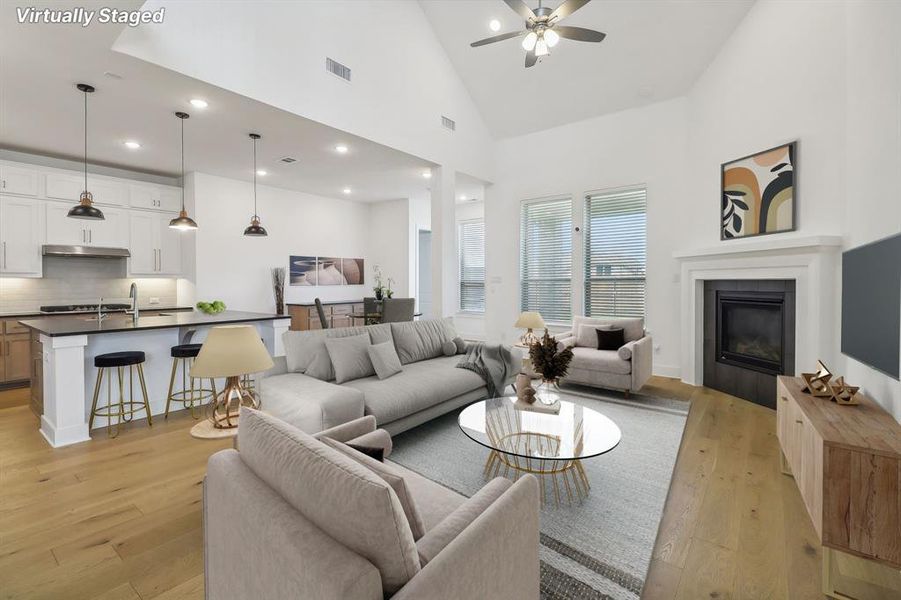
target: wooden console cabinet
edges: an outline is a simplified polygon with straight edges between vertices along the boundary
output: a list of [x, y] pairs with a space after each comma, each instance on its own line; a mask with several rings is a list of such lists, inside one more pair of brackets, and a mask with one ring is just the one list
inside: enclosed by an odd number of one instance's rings
[[783, 454], [783, 471], [794, 476], [806, 507], [824, 547], [823, 575], [824, 593], [835, 598], [850, 599], [901, 597], [901, 425], [872, 399], [859, 394], [860, 404], [856, 406], [840, 406], [828, 399], [814, 397], [801, 391], [802, 379], [781, 375], [777, 380], [777, 434]]
[[[355, 323], [350, 314], [363, 312], [362, 300], [358, 302], [349, 301], [335, 302], [324, 302], [323, 307], [331, 328], [349, 327], [362, 323], [361, 321]], [[322, 329], [314, 302], [307, 304], [287, 304], [288, 313], [291, 318], [290, 330], [305, 330]]]

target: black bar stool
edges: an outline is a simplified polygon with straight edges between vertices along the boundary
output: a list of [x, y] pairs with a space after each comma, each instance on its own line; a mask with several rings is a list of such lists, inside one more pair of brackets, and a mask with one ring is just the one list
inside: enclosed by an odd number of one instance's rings
[[[142, 365], [145, 361], [145, 353], [140, 351], [124, 351], [97, 355], [94, 359], [94, 365], [98, 370], [88, 428], [92, 429], [95, 416], [106, 417], [108, 437], [118, 437], [121, 422], [130, 422], [135, 414], [141, 411], [146, 411], [148, 425], [152, 426], [152, 419]], [[105, 372], [112, 368], [116, 369], [119, 391], [118, 402], [113, 402], [112, 389], [112, 374], [107, 374], [107, 405], [98, 406], [98, 402]], [[134, 390], [134, 370], [137, 371], [144, 402], [135, 401]], [[128, 366], [129, 397], [126, 402], [124, 386], [124, 368]], [[112, 428], [112, 419], [116, 417], [115, 434]]]
[[[210, 388], [203, 388], [202, 379], [199, 387], [194, 386], [197, 379], [190, 377], [190, 369], [194, 358], [199, 354], [202, 344], [182, 344], [171, 347], [170, 353], [173, 360], [164, 418], [168, 418], [171, 402], [177, 402], [182, 404], [184, 408], [190, 408], [193, 419], [200, 419], [199, 409], [207, 401], [212, 401], [216, 395], [216, 389], [214, 380], [209, 378]], [[182, 381], [181, 390], [175, 390], [175, 381], [180, 366], [181, 368]]]

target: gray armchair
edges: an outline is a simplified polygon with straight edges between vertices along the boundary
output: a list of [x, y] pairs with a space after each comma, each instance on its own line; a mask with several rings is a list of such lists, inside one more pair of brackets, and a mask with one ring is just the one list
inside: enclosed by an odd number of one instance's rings
[[[636, 392], [641, 389], [652, 375], [653, 367], [653, 341], [644, 329], [643, 318], [593, 318], [576, 316], [573, 320], [573, 330], [556, 336], [559, 345], [570, 347], [573, 351], [574, 356], [567, 375], [562, 381], [597, 387], [622, 390], [628, 399], [630, 392]], [[598, 350], [596, 329], [601, 329], [621, 326], [624, 330], [625, 345], [618, 350]]]
[[[259, 410], [241, 410], [237, 450], [222, 450], [209, 459], [203, 494], [205, 585], [207, 600], [279, 600], [294, 598], [383, 600], [486, 598], [510, 600], [539, 597], [539, 501], [537, 480], [528, 474], [514, 483], [498, 477], [469, 499], [387, 460], [377, 473], [353, 458], [355, 451], [337, 442], [349, 441], [390, 450], [390, 439], [370, 415], [311, 436]], [[411, 524], [415, 522], [421, 533], [414, 540]], [[407, 517], [411, 505], [416, 507], [416, 518]]]

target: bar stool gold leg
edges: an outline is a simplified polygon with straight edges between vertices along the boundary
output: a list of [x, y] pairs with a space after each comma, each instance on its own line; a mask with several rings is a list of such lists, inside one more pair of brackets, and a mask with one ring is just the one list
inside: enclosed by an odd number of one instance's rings
[[168, 419], [173, 392], [175, 379], [178, 365], [180, 361], [177, 359], [173, 359], [169, 385], [164, 416], [164, 419]]
[[148, 426], [152, 426], [152, 418], [148, 395], [144, 376], [143, 371], [143, 364], [138, 364], [137, 367], [138, 374], [143, 396], [145, 410], [147, 417]]
[[100, 368], [98, 371], [97, 379], [96, 379], [91, 411], [89, 421], [89, 433], [92, 428], [93, 424], [102, 382], [102, 378], [104, 369]]

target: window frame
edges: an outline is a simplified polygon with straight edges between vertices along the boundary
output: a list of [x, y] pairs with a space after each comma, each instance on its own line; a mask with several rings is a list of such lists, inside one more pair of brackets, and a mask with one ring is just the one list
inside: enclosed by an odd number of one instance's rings
[[[485, 260], [485, 218], [480, 218], [462, 219], [457, 221], [457, 313], [467, 315], [484, 315], [487, 298], [486, 278], [484, 275], [481, 283], [482, 287], [483, 306], [481, 310], [463, 307], [463, 289], [464, 285], [463, 270], [463, 258], [464, 254], [463, 241], [463, 230], [466, 225], [478, 224], [482, 224], [482, 250], [483, 264]], [[483, 267], [487, 272], [487, 265]]]
[[[569, 302], [567, 308], [568, 318], [564, 319], [556, 318], [542, 314], [546, 323], [550, 326], [564, 326], [571, 325], [575, 313], [573, 309], [574, 289], [576, 271], [574, 262], [573, 253], [576, 247], [574, 232], [574, 226], [577, 215], [573, 194], [557, 194], [526, 199], [520, 202], [519, 229], [519, 311], [535, 310], [539, 307], [529, 307], [524, 305], [526, 280], [525, 275], [527, 266], [524, 262], [526, 257], [524, 232], [524, 219], [526, 208], [531, 205], [558, 202], [569, 202], [569, 266], [568, 286]], [[558, 278], [561, 282], [568, 280], [565, 278]]]

